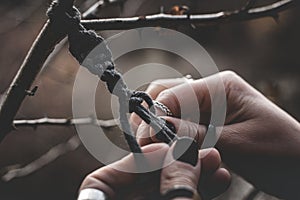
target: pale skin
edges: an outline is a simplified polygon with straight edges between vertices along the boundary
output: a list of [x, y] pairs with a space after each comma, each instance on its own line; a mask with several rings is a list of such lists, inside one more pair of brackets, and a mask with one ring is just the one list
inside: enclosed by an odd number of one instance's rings
[[[142, 149], [149, 164], [154, 168], [158, 168], [161, 170], [158, 170], [143, 174], [128, 173], [116, 169], [125, 169], [132, 172], [136, 167], [132, 154], [127, 156], [121, 160], [101, 168], [88, 175], [84, 180], [80, 188], [80, 191], [87, 188], [94, 188], [102, 191], [111, 199], [131, 199], [129, 200], [136, 199], [157, 199], [149, 197], [151, 195], [159, 196], [161, 194], [177, 185], [189, 186], [195, 190], [200, 190], [203, 197], [210, 199], [219, 195], [225, 191], [229, 186], [231, 181], [231, 177], [227, 169], [221, 167], [221, 157], [218, 151], [214, 148], [202, 150], [198, 150], [199, 157], [197, 165], [193, 166], [189, 164], [178, 161], [174, 161], [171, 155], [174, 147], [174, 143], [170, 148], [167, 144], [160, 143], [154, 144], [149, 144], [147, 145], [143, 145]], [[176, 200], [187, 200], [187, 198], [176, 198]], [[171, 164], [164, 166], [165, 163], [170, 163], [171, 160]], [[144, 180], [141, 184], [138, 180]], [[153, 152], [153, 154], [148, 154], [149, 152]]]
[[[235, 172], [239, 174], [258, 188], [266, 192], [281, 198], [290, 199], [300, 199], [300, 126], [298, 121], [270, 101], [235, 73], [227, 71], [219, 73], [224, 84], [227, 102], [227, 108], [226, 119], [219, 139], [216, 146], [220, 153], [224, 162]], [[202, 79], [187, 82], [186, 80], [182, 79], [161, 80], [151, 83], [146, 92], [153, 98], [167, 106], [173, 113], [175, 117], [163, 117], [168, 121], [172, 123], [176, 128], [182, 130], [176, 134], [181, 136], [186, 135], [195, 138], [201, 146], [206, 132], [211, 106], [211, 102], [207, 85], [215, 83], [217, 75], [213, 75]], [[197, 122], [192, 122], [185, 119], [180, 119], [180, 108], [190, 104], [188, 96], [183, 103], [187, 105], [179, 104], [176, 97], [181, 96], [191, 87], [197, 96], [201, 116], [205, 116]], [[134, 114], [131, 119], [137, 132], [138, 141], [142, 146], [155, 142], [159, 142], [155, 136], [155, 132], [144, 123]]]
[[[83, 182], [80, 189], [93, 188], [103, 191], [111, 199], [142, 199], [147, 199], [151, 195], [158, 195], [177, 185], [184, 185], [196, 189], [199, 184], [204, 191], [207, 187], [206, 195], [211, 198], [220, 194], [226, 190], [230, 183], [230, 173], [225, 169], [220, 167], [221, 159], [219, 154], [216, 149], [199, 150], [199, 157], [197, 165], [195, 166], [179, 161], [174, 161], [171, 153], [174, 148], [174, 143], [170, 148], [167, 144], [160, 143], [144, 146], [142, 149], [148, 162], [151, 166], [161, 168], [161, 170], [151, 172], [143, 174], [129, 173], [117, 170], [121, 168], [129, 170], [134, 170], [136, 166], [132, 154], [131, 154], [116, 162], [101, 168], [88, 175]], [[188, 198], [176, 198], [176, 200], [188, 200]], [[164, 167], [161, 166], [166, 163], [172, 163]], [[145, 180], [142, 183], [138, 182], [139, 179]], [[147, 154], [150, 152], [154, 154]]]

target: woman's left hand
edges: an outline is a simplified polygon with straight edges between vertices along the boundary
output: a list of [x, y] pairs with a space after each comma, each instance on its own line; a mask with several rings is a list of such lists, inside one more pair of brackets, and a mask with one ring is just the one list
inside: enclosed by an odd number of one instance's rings
[[163, 164], [170, 161], [173, 150], [176, 143], [169, 147], [168, 145], [161, 143], [147, 145], [142, 148], [147, 161], [152, 168], [161, 169], [156, 171], [141, 174], [137, 173], [130, 173], [117, 170], [118, 169], [125, 169], [128, 171], [133, 171], [136, 167], [133, 155], [131, 154], [118, 161], [95, 171], [86, 177], [81, 186], [80, 191], [89, 188], [91, 188], [99, 190], [106, 194], [110, 199], [158, 199], [160, 194], [173, 187], [176, 185], [186, 185], [197, 190], [197, 187], [201, 189], [201, 195], [210, 198], [217, 196], [225, 191], [228, 187], [230, 183], [230, 173], [225, 169], [220, 167], [221, 160], [219, 152], [215, 149], [198, 150], [199, 156], [197, 164], [193, 166], [187, 163], [179, 161], [175, 161], [163, 168]]

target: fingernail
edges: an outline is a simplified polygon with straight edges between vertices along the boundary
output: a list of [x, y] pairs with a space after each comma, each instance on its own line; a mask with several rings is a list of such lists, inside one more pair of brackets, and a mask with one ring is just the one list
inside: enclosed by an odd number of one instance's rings
[[180, 138], [176, 141], [173, 153], [173, 158], [177, 160], [182, 162], [187, 163], [195, 167], [198, 161], [198, 145], [194, 139], [187, 137], [183, 137], [181, 138]]
[[176, 133], [176, 128], [173, 123], [169, 122], [170, 121], [165, 120], [166, 126], [174, 133]]

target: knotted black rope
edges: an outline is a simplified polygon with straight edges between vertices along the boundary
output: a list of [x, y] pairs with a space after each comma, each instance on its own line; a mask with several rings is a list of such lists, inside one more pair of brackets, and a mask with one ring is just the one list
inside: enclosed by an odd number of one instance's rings
[[[61, 5], [57, 2], [53, 2], [47, 13], [50, 20], [53, 24], [57, 24], [59, 29], [65, 29], [68, 35], [69, 45], [70, 43], [69, 49], [71, 53], [81, 65], [85, 67], [92, 73], [98, 76], [102, 81], [106, 82], [108, 90], [119, 98], [120, 110], [120, 121], [125, 137], [130, 149], [134, 153], [141, 153], [141, 150], [132, 131], [127, 118], [127, 113], [135, 112], [139, 116], [148, 124], [152, 126], [157, 133], [158, 138], [167, 143], [170, 143], [176, 136], [166, 125], [164, 120], [155, 115], [155, 109], [153, 105], [153, 102], [150, 96], [143, 92], [130, 90], [125, 83], [120, 73], [116, 71], [111, 52], [107, 46], [103, 38], [99, 36], [93, 31], [85, 29], [80, 23], [81, 16], [79, 11], [75, 7], [67, 8]], [[141, 105], [144, 100], [148, 104], [149, 110]]]

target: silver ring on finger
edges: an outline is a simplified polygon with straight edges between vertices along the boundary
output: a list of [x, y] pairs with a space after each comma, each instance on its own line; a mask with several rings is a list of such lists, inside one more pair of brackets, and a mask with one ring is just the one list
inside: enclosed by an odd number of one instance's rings
[[159, 102], [154, 100], [154, 102], [153, 100], [154, 106], [155, 108], [160, 110], [164, 113], [165, 113], [166, 116], [173, 116], [173, 114], [169, 108], [163, 104]]

